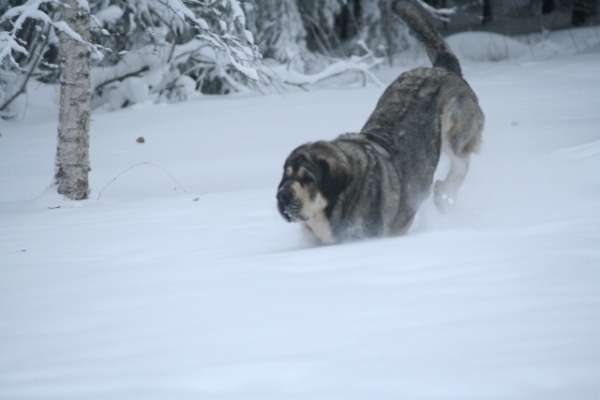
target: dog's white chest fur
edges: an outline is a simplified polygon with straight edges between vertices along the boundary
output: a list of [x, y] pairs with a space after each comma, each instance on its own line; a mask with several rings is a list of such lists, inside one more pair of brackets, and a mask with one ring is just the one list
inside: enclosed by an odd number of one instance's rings
[[308, 236], [317, 239], [324, 244], [331, 244], [335, 242], [329, 221], [325, 214], [325, 209], [328, 205], [326, 199], [318, 192], [314, 200], [309, 202], [303, 203], [304, 205], [301, 214], [305, 219], [302, 225], [303, 232]]

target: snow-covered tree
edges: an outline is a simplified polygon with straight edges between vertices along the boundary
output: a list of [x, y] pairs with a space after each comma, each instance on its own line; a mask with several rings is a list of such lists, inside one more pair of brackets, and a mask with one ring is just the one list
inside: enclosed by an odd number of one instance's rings
[[[92, 42], [104, 54], [103, 58], [94, 60], [92, 74], [93, 105], [98, 106], [106, 102], [113, 108], [153, 98], [171, 100], [186, 97], [199, 88], [205, 91], [223, 93], [232, 90], [243, 90], [259, 81], [267, 80], [259, 67], [261, 57], [252, 35], [246, 28], [245, 14], [238, 0], [90, 0]], [[39, 77], [42, 72], [47, 75], [57, 68], [54, 52], [46, 50], [58, 48], [57, 30], [58, 10], [62, 0], [10, 0], [22, 4], [6, 9], [0, 20], [0, 67], [2, 72], [0, 82], [0, 108], [4, 109], [3, 117], [17, 116], [14, 93], [26, 85], [17, 85], [32, 76]], [[36, 66], [45, 66], [46, 71], [42, 71]], [[39, 39], [29, 40], [28, 35]], [[14, 106], [11, 112], [8, 102]], [[58, 80], [58, 75], [54, 74], [53, 79]]]
[[54, 28], [51, 23], [56, 17], [57, 7], [54, 1], [46, 1], [42, 0], [32, 1], [13, 0], [0, 5], [0, 117], [8, 119], [23, 116], [26, 102], [27, 81], [33, 76], [40, 77], [40, 66], [46, 65], [43, 55], [47, 50], [52, 37]]
[[340, 48], [341, 43], [335, 32], [335, 17], [339, 15], [346, 0], [298, 0], [298, 7], [308, 34], [313, 49], [327, 55], [334, 56]]
[[207, 93], [226, 93], [232, 90], [247, 90], [247, 86], [266, 79], [259, 67], [261, 55], [254, 43], [253, 35], [246, 28], [246, 19], [243, 9], [237, 0], [203, 1], [193, 0], [98, 0], [92, 8], [95, 22], [102, 30], [94, 33], [94, 41], [114, 50], [107, 57], [102, 69], [94, 69], [92, 80], [95, 96], [94, 102], [96, 106], [107, 102], [110, 108], [118, 108], [125, 105], [150, 99], [176, 100], [185, 99], [198, 89]]
[[362, 11], [360, 23], [361, 30], [360, 34], [367, 46], [375, 51], [379, 54], [387, 56], [390, 61], [391, 56], [407, 46], [406, 41], [407, 29], [400, 19], [390, 12], [390, 6], [391, 0], [362, 0]]
[[281, 0], [277, 1], [267, 0], [251, 0], [248, 4], [252, 5], [248, 13], [249, 27], [254, 35], [256, 43], [265, 58], [270, 58], [283, 63], [288, 63], [300, 60], [301, 54], [306, 51], [306, 31], [303, 24], [297, 4], [296, 0]]
[[[391, 6], [392, 0], [362, 0], [361, 3], [362, 8], [360, 24], [361, 31], [360, 35], [369, 48], [373, 49], [377, 53], [386, 56], [391, 63], [393, 55], [406, 49], [411, 41], [408, 28], [401, 20], [391, 12]], [[429, 17], [443, 21], [448, 21], [448, 16], [454, 13], [452, 9], [443, 8], [437, 9], [420, 0], [421, 3], [429, 13]]]

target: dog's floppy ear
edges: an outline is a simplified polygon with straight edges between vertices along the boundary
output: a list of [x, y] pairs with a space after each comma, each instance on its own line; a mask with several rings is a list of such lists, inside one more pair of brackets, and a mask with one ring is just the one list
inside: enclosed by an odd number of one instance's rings
[[347, 163], [331, 157], [318, 157], [316, 161], [321, 171], [321, 183], [320, 188], [322, 193], [327, 199], [332, 200], [336, 198], [340, 193], [346, 189], [350, 181], [350, 171]]

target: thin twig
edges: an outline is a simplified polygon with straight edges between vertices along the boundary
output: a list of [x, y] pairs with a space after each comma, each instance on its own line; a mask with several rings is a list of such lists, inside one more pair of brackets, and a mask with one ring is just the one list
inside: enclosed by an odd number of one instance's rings
[[131, 170], [142, 165], [150, 165], [155, 167], [161, 170], [167, 174], [180, 188], [186, 195], [187, 192], [173, 175], [164, 168], [150, 162], [143, 162], [132, 166], [123, 171], [116, 176], [103, 187], [100, 191], [97, 200], [99, 200], [104, 190], [121, 176]]
[[125, 80], [127, 78], [139, 75], [149, 70], [149, 66], [144, 66], [138, 70], [115, 78], [110, 79], [100, 84], [94, 88], [94, 91], [97, 92], [105, 86], [110, 84], [114, 82], [121, 81]]

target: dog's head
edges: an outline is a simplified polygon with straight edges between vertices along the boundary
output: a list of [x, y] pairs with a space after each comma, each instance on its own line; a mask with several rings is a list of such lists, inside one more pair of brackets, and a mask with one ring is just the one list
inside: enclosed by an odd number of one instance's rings
[[323, 211], [327, 217], [340, 195], [349, 184], [350, 176], [350, 170], [345, 155], [333, 144], [321, 141], [303, 145], [294, 150], [287, 159], [285, 163], [283, 177], [279, 185], [277, 194], [278, 208], [281, 214], [288, 222], [307, 221]]

